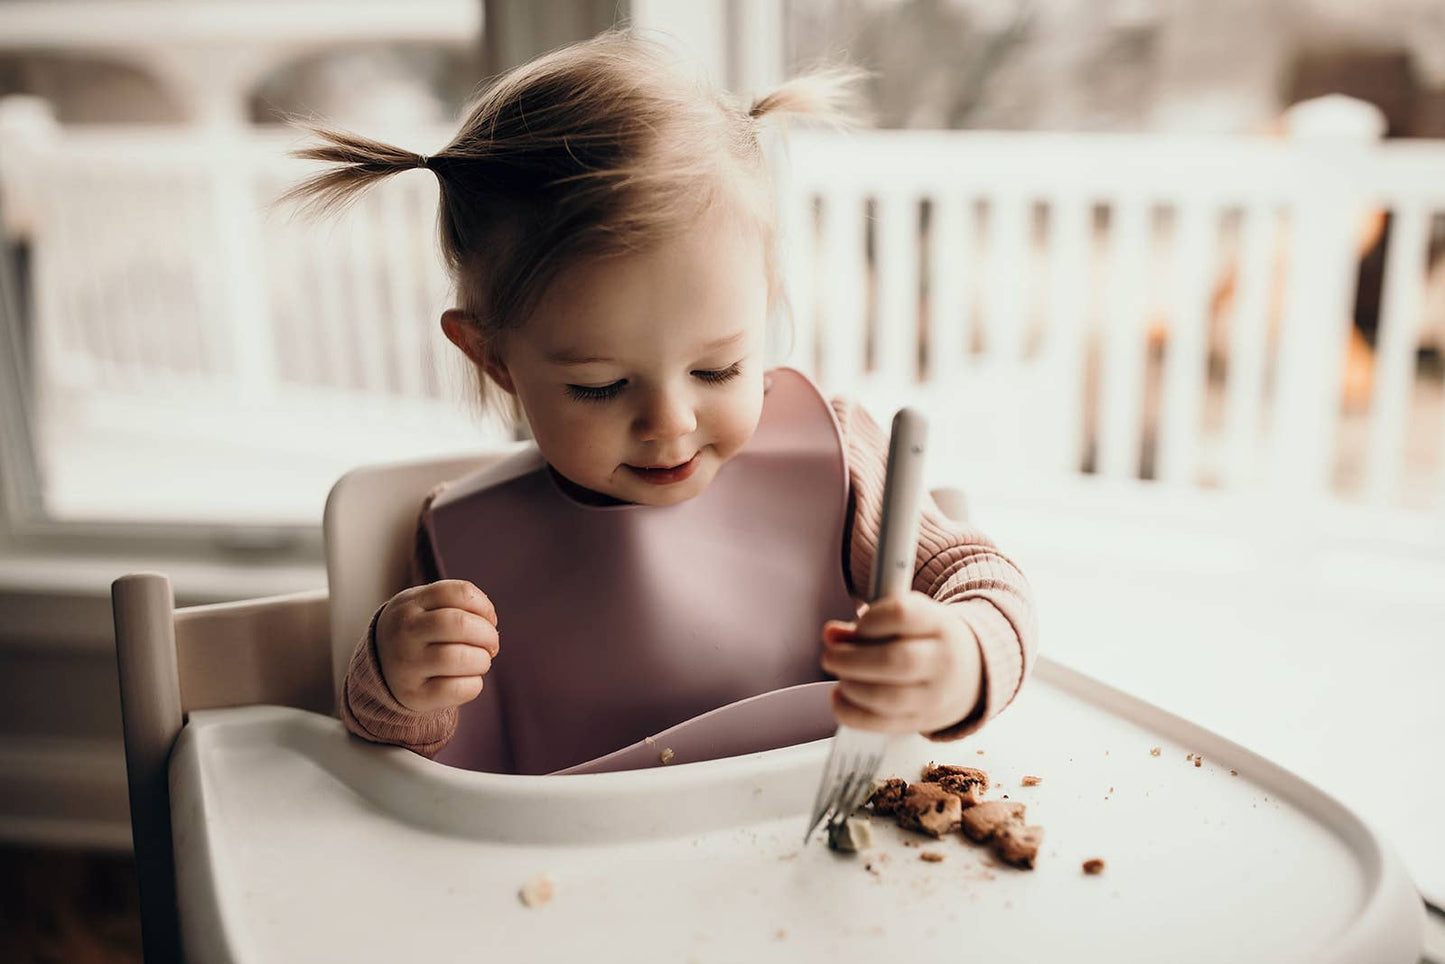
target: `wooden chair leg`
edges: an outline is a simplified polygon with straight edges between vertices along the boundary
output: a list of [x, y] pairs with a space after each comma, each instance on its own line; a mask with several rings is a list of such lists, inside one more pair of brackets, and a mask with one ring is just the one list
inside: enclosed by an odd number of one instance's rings
[[141, 909], [144, 956], [148, 964], [178, 964], [182, 961], [169, 803], [168, 756], [183, 724], [174, 631], [174, 599], [169, 578], [155, 572], [126, 575], [111, 584], [116, 637], [131, 822]]

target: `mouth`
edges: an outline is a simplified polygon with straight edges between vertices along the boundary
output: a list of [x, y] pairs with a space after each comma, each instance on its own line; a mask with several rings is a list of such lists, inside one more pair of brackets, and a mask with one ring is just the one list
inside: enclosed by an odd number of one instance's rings
[[684, 481], [692, 475], [697, 466], [698, 459], [696, 454], [685, 462], [669, 466], [658, 465], [650, 466], [636, 466], [628, 464], [626, 468], [638, 477], [649, 484], [660, 485], [675, 484]]

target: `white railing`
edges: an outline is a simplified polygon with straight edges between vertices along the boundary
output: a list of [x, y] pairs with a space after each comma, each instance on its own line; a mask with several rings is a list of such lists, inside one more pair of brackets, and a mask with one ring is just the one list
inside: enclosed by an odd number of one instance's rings
[[[945, 418], [961, 472], [983, 463], [1009, 471], [1091, 471], [1112, 476], [1148, 475], [1172, 482], [1271, 489], [1293, 498], [1327, 493], [1340, 471], [1341, 387], [1363, 220], [1373, 207], [1391, 213], [1384, 305], [1368, 415], [1368, 443], [1353, 456], [1363, 465], [1365, 494], [1378, 503], [1398, 504], [1410, 403], [1417, 391], [1415, 357], [1422, 338], [1428, 245], [1433, 216], [1445, 210], [1445, 145], [1188, 140], [1143, 137], [945, 132], [795, 135], [790, 150], [791, 185], [784, 198], [798, 357], [829, 386], [879, 398], [879, 409], [913, 398]], [[1445, 506], [1445, 465], [1439, 455], [1431, 499]]]
[[[1364, 495], [1381, 504], [1399, 504], [1422, 328], [1427, 247], [1434, 217], [1445, 208], [1445, 146], [1177, 140], [1041, 134], [878, 132], [793, 134], [780, 207], [796, 339], [790, 359], [832, 390], [860, 393], [881, 411], [908, 400], [931, 407], [940, 457], [965, 473], [1150, 475], [1170, 482], [1273, 490], [1292, 498], [1329, 493], [1339, 472], [1340, 386], [1362, 214], [1373, 205], [1392, 213], [1385, 297], [1366, 438], [1358, 453]], [[461, 356], [442, 340], [436, 320], [450, 298], [435, 243], [436, 179], [423, 170], [393, 178], [371, 192], [339, 222], [315, 225], [266, 208], [307, 169], [285, 157], [291, 136], [197, 141], [192, 133], [50, 131], [0, 142], [0, 181], [10, 234], [30, 244], [37, 380], [50, 433], [146, 430], [178, 445], [223, 430], [256, 450], [296, 458], [329, 452], [335, 465], [473, 446], [503, 432], [471, 414]], [[1413, 506], [1445, 505], [1445, 456], [1437, 456], [1430, 496]], [[425, 147], [446, 142], [447, 132], [423, 131], [395, 138]]]

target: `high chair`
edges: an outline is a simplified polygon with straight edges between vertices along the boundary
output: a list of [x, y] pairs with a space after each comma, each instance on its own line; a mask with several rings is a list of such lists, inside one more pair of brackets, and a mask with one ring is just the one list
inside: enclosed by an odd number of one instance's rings
[[[587, 952], [591, 960], [862, 960], [957, 947], [959, 940], [1015, 958], [1241, 960], [1415, 961], [1420, 947], [1421, 904], [1397, 856], [1348, 810], [1307, 783], [1237, 745], [1043, 657], [1012, 708], [963, 745], [903, 739], [884, 768], [909, 780], [930, 759], [981, 766], [1040, 814], [1051, 838], [1036, 870], [957, 875], [976, 847], [942, 841], [951, 875], [917, 859], [916, 838], [875, 819], [882, 871], [798, 840], [827, 750], [826, 740], [728, 758], [627, 772], [538, 777], [465, 771], [350, 737], [334, 717], [335, 686], [374, 609], [405, 584], [418, 506], [431, 487], [509, 452], [358, 468], [334, 485], [324, 515], [329, 590], [175, 610], [168, 578], [151, 572], [127, 575], [112, 585], [127, 764], [147, 961], [475, 960], [479, 932], [487, 935], [488, 955], [532, 960]], [[1079, 859], [1103, 854], [1110, 862], [1104, 887], [1079, 875]], [[961, 495], [951, 490], [932, 493], [945, 513], [962, 514]], [[1044, 784], [1019, 792], [1022, 773], [1045, 773]], [[1186, 748], [1209, 763], [1180, 764]], [[1160, 744], [1173, 765], [1149, 755]]]
[[167, 768], [171, 749], [189, 714], [195, 710], [270, 704], [335, 716], [335, 696], [353, 648], [375, 608], [405, 585], [418, 506], [431, 487], [507, 454], [503, 452], [363, 467], [342, 476], [328, 496], [324, 520], [329, 589], [176, 609], [170, 579], [159, 573], [134, 573], [115, 580], [112, 590], [130, 807], [146, 961], [181, 961]]

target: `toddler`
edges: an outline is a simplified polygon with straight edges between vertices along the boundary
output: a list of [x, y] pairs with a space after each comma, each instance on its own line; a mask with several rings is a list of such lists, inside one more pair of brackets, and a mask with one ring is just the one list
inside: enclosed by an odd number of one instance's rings
[[467, 768], [544, 774], [590, 760], [717, 707], [765, 692], [834, 677], [833, 709], [839, 723], [950, 741], [974, 730], [1011, 701], [1031, 666], [1036, 625], [1024, 577], [987, 539], [925, 503], [911, 592], [865, 605], [880, 516], [887, 437], [860, 406], [843, 398], [825, 399], [801, 372], [764, 365], [768, 319], [782, 306], [769, 186], [758, 135], [764, 125], [785, 114], [839, 120], [849, 78], [833, 72], [800, 77], [746, 107], [691, 80], [649, 43], [615, 31], [549, 54], [504, 75], [481, 96], [450, 145], [428, 157], [334, 130], [299, 155], [331, 164], [288, 195], [325, 212], [393, 173], [421, 166], [440, 182], [440, 240], [459, 303], [441, 316], [443, 333], [476, 366], [483, 400], [502, 401], [529, 427], [536, 445], [432, 492], [420, 509], [412, 583], [378, 610], [353, 653], [339, 714], [353, 733]]

